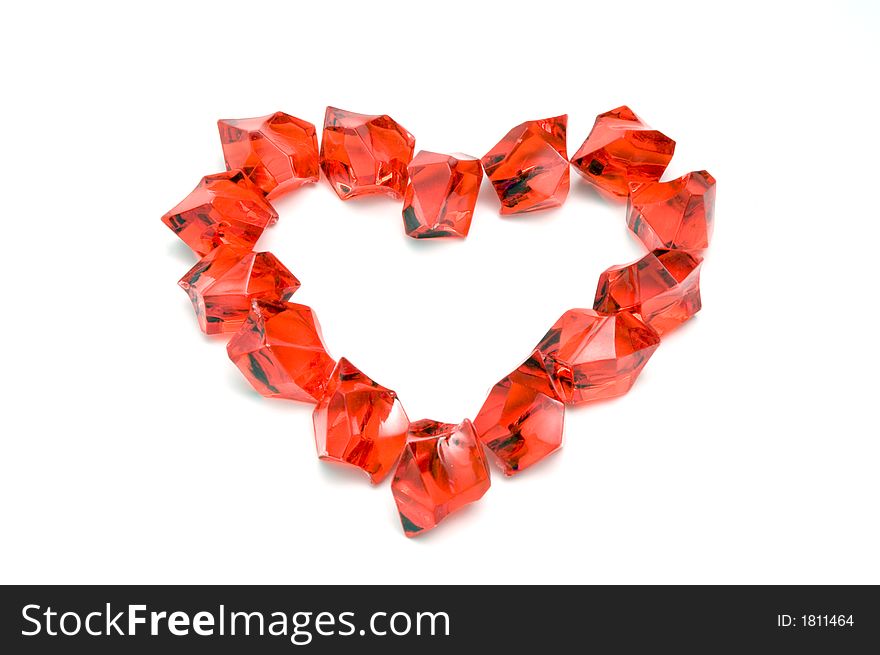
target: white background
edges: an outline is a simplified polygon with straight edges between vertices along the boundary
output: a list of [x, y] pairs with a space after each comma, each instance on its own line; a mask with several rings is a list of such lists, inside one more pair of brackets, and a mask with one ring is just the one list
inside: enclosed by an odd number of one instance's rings
[[[223, 583], [640, 582], [880, 583], [878, 510], [877, 335], [878, 8], [872, 3], [740, 3], [718, 10], [713, 3], [351, 2], [144, 4], [16, 3], [5, 8], [0, 37], [2, 64], [3, 371], [0, 576], [2, 582]], [[666, 179], [705, 167], [718, 178], [717, 225], [703, 277], [704, 312], [664, 342], [630, 394], [616, 401], [568, 412], [564, 450], [512, 481], [496, 475], [486, 498], [419, 540], [403, 538], [387, 483], [372, 489], [361, 476], [316, 461], [309, 407], [256, 396], [226, 357], [223, 339], [203, 337], [177, 280], [196, 260], [158, 219], [205, 175], [224, 168], [214, 120], [285, 111], [319, 124], [326, 104], [367, 113], [390, 113], [417, 137], [417, 148], [482, 155], [517, 122], [568, 112], [570, 154], [582, 143], [597, 114], [624, 103], [679, 143]], [[329, 349], [398, 392], [410, 417], [455, 421], [475, 415], [489, 387], [522, 359], [564, 309], [590, 305], [600, 271], [640, 256], [641, 246], [626, 232], [623, 206], [608, 206], [574, 176], [571, 195], [562, 210], [501, 220], [495, 195], [485, 186], [466, 242], [414, 242], [403, 235], [398, 203], [384, 199], [340, 203], [324, 181], [276, 203], [282, 219], [258, 244], [279, 256], [304, 283], [294, 300], [316, 308]]]

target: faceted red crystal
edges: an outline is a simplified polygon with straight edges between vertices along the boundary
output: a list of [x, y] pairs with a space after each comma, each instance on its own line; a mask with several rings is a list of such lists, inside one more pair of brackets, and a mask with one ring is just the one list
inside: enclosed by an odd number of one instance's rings
[[458, 425], [438, 422], [426, 419], [412, 423], [409, 429], [407, 442], [394, 476], [391, 487], [405, 533], [409, 538], [431, 529], [447, 516], [468, 504], [480, 499], [490, 487], [489, 469], [472, 425], [467, 419]]
[[268, 116], [245, 119], [222, 119], [217, 122], [226, 165], [229, 170], [240, 169], [270, 198], [279, 196], [306, 183], [317, 182], [319, 175], [317, 135], [313, 124], [282, 112], [277, 112]]
[[659, 132], [648, 127], [628, 106], [621, 107], [599, 115], [590, 134], [571, 160], [579, 174], [596, 187], [603, 195], [613, 198], [624, 198], [629, 194], [629, 182], [651, 182], [659, 180], [674, 154], [675, 142]]
[[483, 166], [501, 202], [501, 214], [505, 215], [540, 210], [560, 206], [568, 195], [570, 180], [569, 163], [567, 159], [566, 142], [567, 114], [541, 120], [528, 121], [514, 128], [482, 158]]
[[505, 474], [511, 476], [538, 462], [561, 446], [563, 436], [564, 406], [557, 394], [549, 377], [539, 353], [535, 352], [528, 360], [494, 386], [473, 422], [479, 439], [492, 451]]
[[266, 227], [277, 222], [278, 215], [259, 190], [240, 169], [204, 177], [193, 191], [182, 201], [162, 217], [162, 221], [190, 247], [202, 257], [221, 244], [231, 244], [251, 249]]
[[713, 227], [716, 180], [706, 171], [690, 172], [674, 181], [639, 184], [632, 183], [627, 209], [628, 226], [650, 250], [661, 248], [673, 249], [700, 250], [708, 247]]
[[661, 335], [673, 329], [693, 316], [701, 307], [699, 284], [699, 275], [702, 258], [686, 251], [657, 249], [630, 265], [610, 267], [600, 276], [593, 309], [603, 313], [614, 313], [625, 309], [637, 314]]
[[227, 344], [228, 355], [258, 392], [265, 396], [309, 402], [315, 402], [321, 398], [330, 375], [336, 363], [326, 351], [318, 322], [310, 307], [289, 302], [256, 300], [252, 304], [247, 320]]
[[566, 312], [551, 328], [536, 348], [560, 398], [567, 403], [575, 405], [622, 395], [630, 389], [644, 366], [660, 343], [659, 334], [628, 311], [621, 311], [613, 315], [602, 315], [591, 309], [573, 309]]
[[256, 253], [229, 245], [220, 245], [200, 260], [178, 283], [190, 295], [201, 329], [208, 334], [236, 331], [244, 322], [248, 315], [253, 300], [287, 300], [301, 284], [270, 252]]
[[320, 155], [321, 168], [338, 196], [344, 200], [364, 195], [385, 194], [397, 199], [402, 199], [407, 181], [407, 167], [413, 156], [415, 140], [411, 134], [387, 115], [363, 115], [328, 106], [325, 116]]
[[403, 219], [407, 235], [415, 238], [450, 237], [465, 237], [468, 233], [482, 178], [482, 167], [479, 160], [464, 156], [453, 156], [425, 151], [420, 151], [408, 166], [409, 179], [404, 197]]
[[371, 380], [345, 358], [341, 358], [332, 373], [323, 395], [314, 411], [313, 417], [318, 455], [323, 460], [346, 464], [360, 468], [368, 474], [373, 484], [380, 482], [393, 468], [405, 444], [409, 421], [395, 393]]

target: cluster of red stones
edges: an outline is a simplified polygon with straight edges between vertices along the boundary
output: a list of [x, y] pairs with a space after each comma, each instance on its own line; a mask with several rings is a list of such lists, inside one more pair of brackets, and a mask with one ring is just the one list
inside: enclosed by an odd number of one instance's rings
[[[589, 136], [569, 161], [566, 149], [567, 115], [530, 121], [513, 128], [482, 158], [414, 151], [415, 138], [388, 115], [361, 115], [330, 107], [326, 111], [320, 150], [314, 125], [280, 112], [260, 118], [217, 121], [227, 172], [206, 176], [187, 197], [161, 218], [201, 259], [178, 283], [190, 297], [201, 329], [208, 334], [235, 332], [226, 347], [230, 358], [260, 395], [314, 403], [315, 441], [320, 459], [360, 468], [375, 485], [392, 474], [392, 491], [406, 536], [423, 533], [460, 508], [481, 498], [491, 484], [485, 452], [491, 454], [506, 476], [515, 475], [544, 459], [562, 445], [565, 409], [626, 394], [659, 344], [661, 337], [692, 317], [701, 307], [699, 280], [702, 254], [712, 235], [716, 180], [704, 170], [667, 182], [659, 182], [674, 152], [675, 142], [649, 127], [626, 106], [599, 115]], [[402, 201], [405, 233], [414, 238], [467, 236], [484, 170], [500, 201], [503, 216], [561, 206], [569, 191], [571, 166], [604, 197], [627, 200], [627, 225], [650, 251], [636, 262], [607, 269], [600, 277], [592, 307], [565, 311], [519, 366], [494, 385], [474, 420], [451, 425], [430, 420], [410, 422], [395, 392], [375, 382], [346, 359], [330, 357], [312, 308], [287, 301], [301, 283], [270, 253], [253, 250], [262, 232], [279, 218], [268, 200], [318, 180], [320, 170], [342, 200], [380, 193]]]

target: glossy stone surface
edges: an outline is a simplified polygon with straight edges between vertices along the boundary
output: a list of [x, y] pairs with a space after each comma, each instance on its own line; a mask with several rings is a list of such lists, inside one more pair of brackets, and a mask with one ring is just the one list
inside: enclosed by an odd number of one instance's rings
[[642, 183], [658, 181], [672, 158], [676, 143], [658, 131], [652, 129], [627, 106], [622, 106], [598, 116], [588, 137], [572, 158], [571, 162], [581, 176], [593, 185], [603, 195], [612, 199], [623, 199], [628, 196], [630, 182]]
[[313, 413], [317, 452], [322, 460], [350, 465], [362, 469], [375, 485], [393, 470], [406, 442], [409, 421], [395, 393], [371, 380], [345, 358], [341, 358], [332, 372], [324, 393]]
[[593, 309], [603, 313], [613, 313], [624, 310], [638, 314], [642, 320], [662, 335], [672, 330], [692, 317], [701, 307], [699, 277], [702, 258], [686, 251], [657, 249], [632, 264], [611, 267], [600, 276]]
[[510, 476], [520, 472], [542, 460], [562, 445], [565, 406], [557, 394], [539, 353], [533, 353], [527, 361], [495, 385], [474, 420], [474, 426], [479, 439], [494, 455], [505, 475]]
[[217, 122], [227, 170], [240, 169], [271, 199], [309, 183], [317, 182], [319, 176], [318, 147], [316, 130], [313, 124], [282, 112], [277, 112], [267, 116], [244, 119], [222, 119]]
[[644, 366], [660, 343], [660, 337], [653, 329], [629, 312], [622, 311], [612, 315], [603, 315], [591, 309], [573, 309], [564, 313], [536, 347], [559, 397], [569, 404], [574, 405], [611, 398], [624, 394], [630, 389]]
[[248, 249], [252, 249], [265, 228], [278, 220], [278, 214], [265, 199], [260, 189], [253, 184], [241, 170], [227, 172], [203, 177], [194, 190], [182, 201], [162, 217], [162, 221], [194, 251], [202, 257], [221, 244], [230, 244]]
[[632, 184], [627, 206], [627, 225], [650, 250], [661, 249], [701, 250], [708, 248], [713, 229], [716, 181], [706, 170], [689, 173], [673, 181], [638, 184]]
[[255, 389], [264, 396], [316, 403], [321, 397], [336, 363], [326, 350], [318, 321], [312, 309], [304, 305], [287, 302], [253, 301], [247, 320], [230, 340], [227, 346], [228, 355]]
[[570, 174], [566, 148], [567, 114], [546, 119], [527, 121], [514, 128], [482, 158], [483, 166], [501, 202], [501, 214], [505, 215], [542, 210], [559, 206], [564, 202], [569, 192]]
[[487, 463], [471, 422], [466, 419], [459, 425], [443, 423], [425, 419], [411, 423], [404, 449], [391, 485], [405, 534], [411, 537], [425, 532], [433, 528], [448, 515], [481, 498], [490, 487], [490, 477]]
[[408, 181], [405, 192], [402, 214], [406, 233], [413, 238], [465, 237], [469, 230], [482, 179], [482, 167], [479, 160], [461, 155], [455, 156], [424, 151], [420, 151], [408, 166]]
[[320, 165], [331, 186], [341, 199], [346, 200], [361, 196], [384, 194], [400, 200], [403, 196], [408, 179], [407, 168], [413, 156], [415, 140], [411, 134], [387, 115], [366, 115], [328, 107], [325, 116], [320, 153]]
[[269, 252], [256, 253], [229, 245], [220, 245], [200, 260], [178, 283], [188, 294], [194, 307], [200, 327], [207, 334], [236, 331], [246, 320], [253, 300], [287, 300], [301, 284], [290, 271]]

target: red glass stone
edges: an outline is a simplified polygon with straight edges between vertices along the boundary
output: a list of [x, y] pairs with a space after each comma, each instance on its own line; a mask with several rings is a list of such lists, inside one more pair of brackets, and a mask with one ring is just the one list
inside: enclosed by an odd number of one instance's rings
[[321, 168], [338, 196], [344, 200], [360, 196], [384, 194], [400, 200], [403, 196], [407, 181], [407, 166], [413, 158], [415, 138], [396, 122], [386, 115], [363, 115], [328, 106], [325, 116], [320, 155]]
[[394, 476], [391, 487], [405, 533], [409, 537], [421, 534], [433, 528], [448, 515], [481, 498], [490, 487], [490, 477], [488, 467], [471, 422], [467, 420], [458, 425], [426, 420], [411, 423], [405, 446]]
[[570, 174], [566, 148], [567, 114], [546, 119], [527, 121], [514, 128], [482, 158], [482, 164], [501, 202], [501, 214], [505, 215], [542, 210], [559, 206], [564, 202], [569, 192]]
[[548, 332], [536, 348], [560, 398], [569, 404], [576, 405], [622, 395], [630, 389], [644, 366], [660, 343], [660, 338], [656, 331], [630, 312], [622, 311], [612, 315], [602, 315], [591, 309], [573, 309], [564, 313]]
[[277, 112], [267, 116], [245, 119], [222, 119], [217, 122], [227, 170], [240, 169], [271, 199], [293, 190], [306, 183], [317, 182], [319, 175], [317, 135], [313, 124], [282, 112]]
[[341, 358], [332, 373], [323, 395], [314, 411], [313, 417], [318, 454], [321, 459], [358, 467], [367, 473], [373, 484], [380, 482], [393, 468], [405, 444], [409, 421], [395, 393], [371, 380], [346, 359]]
[[699, 276], [702, 258], [686, 251], [657, 249], [630, 265], [610, 267], [600, 276], [593, 308], [602, 313], [612, 313], [625, 310], [638, 314], [643, 320], [661, 335], [670, 331], [693, 316], [701, 307]]
[[571, 160], [577, 171], [602, 194], [613, 199], [624, 198], [629, 194], [629, 182], [653, 182], [659, 180], [674, 154], [675, 142], [659, 132], [648, 127], [628, 106], [621, 107], [599, 115], [590, 134]]
[[420, 151], [408, 166], [409, 180], [405, 190], [403, 216], [406, 233], [415, 238], [452, 237], [465, 237], [468, 233], [482, 178], [482, 167], [479, 160], [464, 156], [453, 156], [425, 151]]
[[702, 250], [709, 246], [714, 222], [715, 180], [707, 171], [689, 173], [673, 181], [638, 184], [632, 183], [627, 209], [627, 225], [649, 249], [669, 249]]
[[481, 442], [493, 452], [505, 475], [511, 476], [531, 466], [558, 449], [562, 445], [564, 416], [564, 405], [559, 398], [545, 369], [539, 353], [533, 353], [528, 360], [494, 386], [485, 402], [474, 420], [474, 427]]
[[311, 402], [319, 400], [336, 363], [326, 351], [319, 324], [310, 307], [289, 302], [256, 300], [252, 304], [247, 320], [227, 344], [228, 355], [256, 390], [264, 396]]
[[279, 215], [266, 200], [260, 190], [239, 170], [204, 177], [193, 191], [182, 201], [162, 217], [162, 221], [190, 247], [202, 257], [221, 244], [229, 244], [251, 249], [266, 227], [275, 223]]
[[229, 245], [220, 245], [200, 260], [178, 283], [190, 295], [201, 329], [208, 334], [236, 331], [246, 321], [253, 300], [287, 300], [301, 284], [270, 252], [256, 253]]

